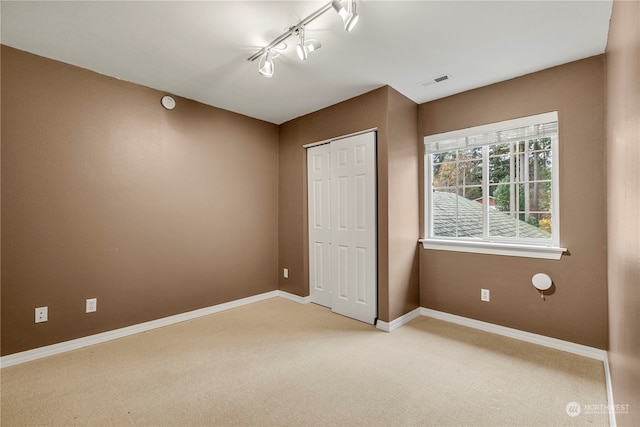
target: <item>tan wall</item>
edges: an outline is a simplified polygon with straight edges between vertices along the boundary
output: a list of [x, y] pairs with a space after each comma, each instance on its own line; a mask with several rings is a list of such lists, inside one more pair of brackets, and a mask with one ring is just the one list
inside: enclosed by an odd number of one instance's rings
[[389, 128], [388, 151], [388, 216], [389, 230], [388, 239], [389, 289], [392, 290], [389, 295], [389, 320], [391, 321], [405, 314], [419, 306], [419, 270], [417, 237], [420, 229], [419, 204], [420, 197], [418, 172], [419, 168], [417, 137], [418, 121], [418, 105], [391, 88], [389, 94], [388, 124]]
[[640, 222], [638, 218], [640, 211], [640, 8], [640, 2], [614, 1], [606, 54], [607, 122], [607, 181], [608, 237], [609, 329], [609, 358], [615, 404], [629, 405], [629, 414], [619, 413], [616, 417], [618, 426], [640, 426]]
[[[2, 350], [3, 355], [147, 321], [277, 289], [277, 126], [179, 98], [175, 111], [164, 110], [160, 104], [161, 92], [121, 81], [2, 46]], [[49, 322], [34, 325], [34, 307], [49, 306]], [[97, 297], [97, 313], [84, 314], [85, 298]]]
[[[408, 135], [414, 138], [415, 120], [417, 106], [388, 87], [384, 87], [363, 95], [282, 124], [280, 128], [279, 173], [279, 272], [284, 268], [289, 268], [289, 279], [284, 279], [280, 274], [279, 283], [280, 289], [303, 296], [309, 295], [306, 171], [306, 153], [303, 145], [373, 128], [378, 128], [378, 218], [379, 318], [384, 321], [390, 321], [390, 305], [393, 301], [393, 314], [400, 312], [404, 306], [417, 307], [418, 278], [412, 270], [410, 255], [405, 252], [397, 263], [391, 262], [390, 247], [406, 247], [404, 227], [396, 223], [405, 217], [391, 218], [392, 210], [388, 207], [392, 192], [405, 178], [389, 178], [389, 171], [399, 163], [415, 161], [407, 156], [392, 165], [390, 158], [404, 152], [402, 148], [409, 145]], [[398, 272], [403, 269], [407, 270], [390, 285], [390, 268]], [[413, 197], [415, 202], [408, 201], [408, 216], [411, 217], [412, 203], [417, 203], [417, 196], [409, 193], [407, 200]], [[389, 125], [390, 105], [397, 124]], [[408, 130], [401, 130], [405, 126], [412, 127]]]
[[[420, 249], [421, 306], [450, 313], [603, 349], [607, 347], [606, 219], [604, 153], [604, 59], [601, 55], [420, 105], [421, 137], [427, 135], [556, 110], [559, 113], [560, 243], [570, 251], [560, 261], [428, 250]], [[552, 277], [557, 290], [543, 301], [531, 282], [531, 276], [543, 271]], [[480, 288], [491, 290], [491, 303], [480, 302]]]

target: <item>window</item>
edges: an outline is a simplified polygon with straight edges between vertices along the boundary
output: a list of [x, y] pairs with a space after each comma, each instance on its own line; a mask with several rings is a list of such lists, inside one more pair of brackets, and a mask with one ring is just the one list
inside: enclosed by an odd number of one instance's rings
[[558, 194], [558, 128], [557, 111], [533, 116], [425, 137], [425, 221], [426, 238], [421, 241], [425, 248], [559, 259], [564, 249], [559, 247]]

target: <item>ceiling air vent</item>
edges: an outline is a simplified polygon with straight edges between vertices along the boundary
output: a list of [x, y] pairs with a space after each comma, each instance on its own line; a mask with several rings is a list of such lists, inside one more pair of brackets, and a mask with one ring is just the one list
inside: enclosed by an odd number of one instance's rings
[[452, 77], [449, 75], [444, 75], [437, 77], [428, 79], [421, 82], [420, 83], [421, 85], [426, 87], [431, 85], [445, 81], [450, 79]]

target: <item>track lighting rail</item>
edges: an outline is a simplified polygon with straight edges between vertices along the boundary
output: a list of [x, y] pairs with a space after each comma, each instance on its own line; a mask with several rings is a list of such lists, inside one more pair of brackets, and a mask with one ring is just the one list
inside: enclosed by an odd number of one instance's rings
[[253, 62], [269, 50], [277, 46], [293, 35], [298, 33], [298, 30], [302, 28], [316, 19], [327, 11], [332, 8], [332, 2], [329, 2], [296, 24], [290, 27], [287, 31], [283, 33], [266, 46], [247, 59], [248, 61]]
[[299, 58], [305, 60], [308, 54], [320, 48], [321, 44], [316, 40], [311, 39], [305, 42], [304, 29], [306, 25], [310, 23], [329, 10], [333, 8], [343, 21], [345, 30], [349, 32], [353, 29], [358, 21], [359, 17], [356, 11], [356, 0], [346, 0], [347, 4], [346, 9], [341, 0], [333, 0], [320, 8], [294, 25], [290, 26], [288, 30], [283, 33], [266, 46], [262, 48], [247, 59], [248, 61], [252, 62], [260, 58], [259, 65], [259, 73], [266, 78], [270, 78], [273, 76], [275, 67], [273, 58], [278, 56], [278, 46], [291, 36], [296, 35], [301, 38], [297, 49]]

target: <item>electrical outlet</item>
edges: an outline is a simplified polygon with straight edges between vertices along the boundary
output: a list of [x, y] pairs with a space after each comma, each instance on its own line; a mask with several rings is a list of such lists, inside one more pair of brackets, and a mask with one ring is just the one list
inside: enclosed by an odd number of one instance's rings
[[490, 290], [486, 289], [481, 289], [481, 301], [489, 302], [490, 300]]
[[39, 323], [48, 321], [48, 307], [37, 307], [39, 308], [35, 308], [35, 323]]
[[95, 312], [97, 311], [97, 298], [86, 299], [86, 313]]
[[284, 278], [288, 278], [289, 277], [289, 273], [288, 268], [284, 268], [283, 273]]

